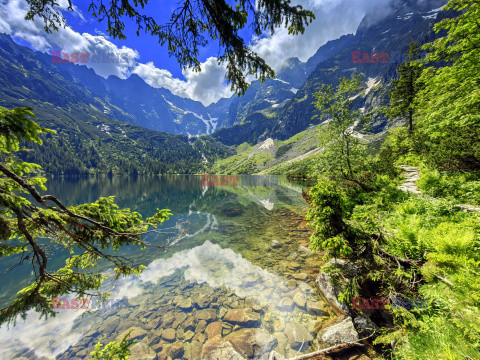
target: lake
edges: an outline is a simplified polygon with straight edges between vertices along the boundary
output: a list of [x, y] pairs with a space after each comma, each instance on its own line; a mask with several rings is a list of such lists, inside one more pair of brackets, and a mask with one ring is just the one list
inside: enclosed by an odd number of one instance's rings
[[[120, 340], [132, 329], [130, 336], [138, 341], [132, 348], [132, 359], [198, 359], [202, 358], [249, 359], [260, 358], [273, 349], [289, 357], [316, 349], [315, 333], [336, 315], [319, 294], [315, 282], [322, 259], [307, 248], [311, 231], [304, 219], [307, 205], [300, 194], [305, 187], [281, 177], [266, 186], [224, 186], [202, 186], [202, 176], [173, 176], [61, 178], [50, 179], [47, 184], [49, 192], [69, 205], [91, 202], [102, 196], [115, 196], [117, 204], [139, 212], [145, 217], [153, 215], [157, 208], [171, 210], [174, 215], [155, 232], [148, 235], [146, 240], [161, 247], [148, 247], [145, 251], [133, 246], [122, 248], [118, 253], [148, 267], [141, 275], [105, 281], [104, 290], [111, 292], [110, 300], [99, 304], [95, 298], [79, 307], [74, 295], [62, 297], [63, 306], [57, 304], [56, 317], [44, 320], [31, 311], [25, 321], [18, 319], [16, 326], [1, 326], [0, 331], [0, 359], [88, 359], [96, 343]], [[34, 277], [28, 262], [9, 271], [19, 260], [12, 257], [0, 261], [1, 282], [0, 301], [3, 306]], [[49, 246], [51, 269], [60, 266], [67, 256], [61, 248]], [[107, 263], [99, 263], [99, 269], [108, 274], [112, 272]]]

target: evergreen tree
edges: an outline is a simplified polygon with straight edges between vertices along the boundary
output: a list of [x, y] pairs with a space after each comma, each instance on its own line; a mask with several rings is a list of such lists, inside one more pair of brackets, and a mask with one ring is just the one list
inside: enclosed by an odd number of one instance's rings
[[420, 52], [418, 46], [413, 42], [412, 42], [408, 51], [407, 50], [408, 57], [406, 62], [398, 66], [397, 73], [399, 78], [393, 82], [395, 88], [391, 94], [391, 107], [389, 113], [391, 117], [404, 117], [407, 119], [409, 128], [409, 133], [413, 134], [413, 124], [414, 116], [416, 111], [414, 102], [417, 95], [421, 88], [421, 85], [419, 81], [422, 71], [421, 65], [417, 62], [420, 57]]
[[[17, 152], [25, 149], [20, 145], [23, 141], [41, 144], [40, 134], [53, 131], [40, 127], [32, 118], [33, 114], [30, 108], [16, 108], [12, 110], [0, 107], [0, 257], [16, 255], [20, 254], [19, 263], [32, 258], [32, 271], [35, 275], [34, 282], [18, 292], [16, 299], [8, 306], [0, 311], [0, 322], [15, 321], [18, 315], [25, 317], [28, 310], [33, 309], [44, 316], [54, 315], [52, 308], [52, 298], [71, 293], [83, 296], [93, 295], [90, 291], [106, 296], [98, 291], [105, 278], [103, 274], [84, 270], [94, 268], [99, 260], [104, 259], [113, 265], [116, 277], [139, 273], [145, 266], [135, 266], [131, 260], [114, 254], [123, 245], [136, 245], [144, 247], [149, 244], [143, 240], [143, 235], [151, 231], [167, 219], [170, 214], [169, 210], [160, 210], [153, 216], [144, 221], [139, 213], [124, 209], [120, 209], [115, 205], [113, 197], [101, 198], [93, 203], [67, 207], [53, 195], [41, 195], [38, 189], [45, 190], [46, 179], [26, 175], [34, 169], [40, 169], [38, 165], [21, 161], [15, 156]], [[62, 268], [53, 271], [49, 266], [49, 253], [45, 247], [50, 243], [64, 247], [70, 254]]]

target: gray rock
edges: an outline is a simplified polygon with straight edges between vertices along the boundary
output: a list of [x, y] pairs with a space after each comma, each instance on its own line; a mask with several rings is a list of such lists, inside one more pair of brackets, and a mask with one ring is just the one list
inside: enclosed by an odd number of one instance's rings
[[[324, 272], [320, 271], [316, 281], [321, 291], [327, 300], [334, 306], [348, 314], [349, 310], [346, 304], [342, 303], [338, 300], [338, 295], [342, 290], [340, 285], [333, 286], [331, 282], [331, 276]], [[339, 259], [333, 259], [323, 266], [324, 268], [329, 267], [329, 268], [333, 267], [339, 269], [345, 277], [353, 276], [358, 273], [359, 270], [357, 266], [345, 260]]]
[[353, 324], [351, 317], [348, 317], [341, 322], [341, 323], [333, 325], [325, 329], [319, 333], [319, 339], [325, 343], [329, 344], [334, 345], [346, 342], [354, 342], [359, 340], [358, 334]]

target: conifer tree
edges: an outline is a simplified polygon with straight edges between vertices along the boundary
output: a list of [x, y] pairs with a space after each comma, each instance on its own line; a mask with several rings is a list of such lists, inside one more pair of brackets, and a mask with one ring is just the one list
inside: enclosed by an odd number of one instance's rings
[[389, 113], [391, 117], [402, 117], [407, 119], [409, 132], [411, 135], [413, 132], [413, 124], [415, 113], [415, 99], [421, 88], [419, 81], [422, 71], [421, 65], [418, 62], [420, 55], [419, 47], [413, 42], [412, 42], [408, 51], [407, 50], [408, 57], [406, 62], [397, 68], [398, 79], [393, 82], [395, 88], [391, 94], [391, 105]]

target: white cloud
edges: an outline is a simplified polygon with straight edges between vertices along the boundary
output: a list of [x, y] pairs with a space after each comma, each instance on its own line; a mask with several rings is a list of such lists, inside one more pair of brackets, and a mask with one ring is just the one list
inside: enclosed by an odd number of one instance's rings
[[[86, 66], [93, 68], [98, 75], [105, 77], [111, 75], [115, 75], [121, 78], [125, 78], [129, 76], [139, 57], [138, 51], [128, 48], [124, 46], [120, 48], [111, 42], [104, 36], [93, 35], [86, 33], [81, 34], [75, 31], [71, 27], [62, 28], [49, 34], [45, 33], [43, 21], [37, 18], [33, 21], [27, 21], [24, 19], [28, 9], [28, 5], [25, 0], [11, 0], [0, 5], [0, 32], [9, 34], [15, 38], [21, 39], [29, 43], [31, 47], [38, 51], [47, 52], [52, 51], [59, 51], [70, 54], [77, 52], [90, 54]], [[60, 9], [66, 9], [68, 5], [67, 0], [62, 0], [60, 3]], [[74, 13], [82, 19], [82, 15], [77, 11]]]
[[230, 97], [232, 93], [229, 86], [225, 83], [225, 67], [217, 62], [216, 58], [210, 56], [201, 66], [202, 71], [198, 72], [188, 69], [182, 71], [186, 81], [174, 78], [168, 70], [158, 68], [151, 62], [144, 64], [140, 64], [132, 71], [141, 77], [151, 86], [157, 88], [166, 88], [176, 95], [193, 99], [202, 102], [205, 106], [217, 101], [223, 97]]
[[308, 0], [301, 2], [302, 6], [307, 9], [311, 10], [315, 13], [316, 18], [306, 29], [305, 33], [301, 35], [289, 35], [287, 28], [280, 28], [271, 36], [264, 37], [260, 39], [253, 39], [252, 44], [252, 49], [265, 59], [269, 65], [278, 70], [289, 57], [298, 57], [301, 61], [305, 61], [315, 54], [319, 47], [328, 41], [350, 33], [354, 33], [367, 11], [378, 8], [389, 9], [388, 0]]
[[[106, 36], [96, 31], [94, 35], [86, 33], [81, 34], [68, 27], [59, 29], [51, 34], [45, 34], [43, 21], [37, 18], [33, 21], [25, 21], [24, 17], [28, 10], [28, 5], [25, 0], [11, 0], [0, 4], [0, 32], [8, 34], [28, 42], [35, 50], [46, 52], [56, 50], [68, 53], [81, 52], [90, 54], [86, 66], [93, 68], [98, 75], [105, 77], [115, 75], [121, 78], [127, 78], [132, 72], [140, 75], [150, 86], [167, 88], [177, 95], [200, 101], [206, 105], [216, 101], [223, 97], [229, 97], [232, 93], [225, 81], [225, 67], [217, 62], [216, 58], [210, 57], [201, 66], [202, 72], [196, 72], [187, 69], [183, 71], [184, 80], [173, 77], [168, 70], [156, 68], [151, 62], [145, 64], [137, 63], [140, 56], [138, 51], [124, 46], [119, 47], [108, 40]], [[304, 35], [290, 36], [285, 28], [278, 28], [274, 35], [252, 40], [252, 48], [274, 68], [278, 70], [286, 59], [296, 55], [303, 62], [313, 55], [321, 45], [344, 34], [353, 33], [367, 11], [374, 9], [387, 9], [388, 0], [307, 0], [302, 2], [303, 6], [314, 11], [317, 19], [307, 27]], [[67, 0], [60, 0], [60, 8], [67, 9]], [[73, 15], [84, 18], [77, 9]]]

